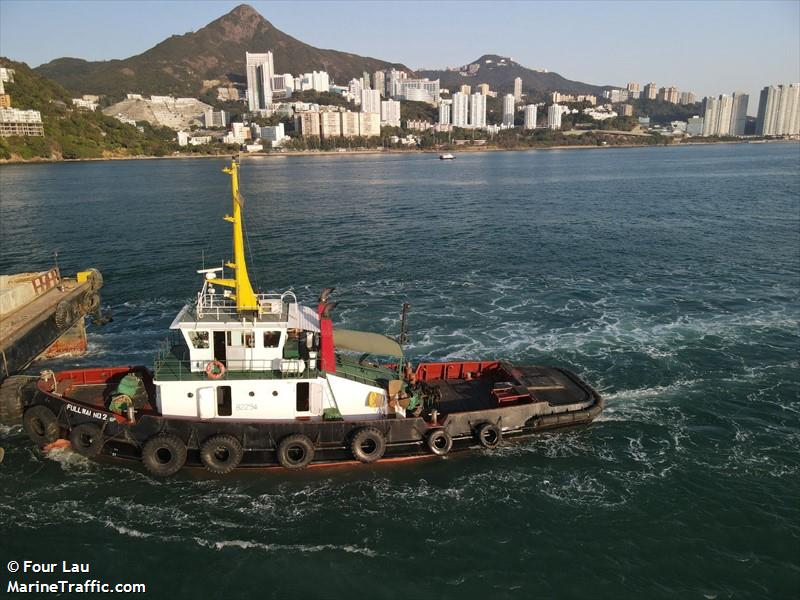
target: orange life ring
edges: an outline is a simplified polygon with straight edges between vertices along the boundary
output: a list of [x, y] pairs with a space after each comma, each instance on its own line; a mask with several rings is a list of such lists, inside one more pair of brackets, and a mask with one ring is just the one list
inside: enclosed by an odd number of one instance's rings
[[215, 360], [206, 364], [205, 371], [206, 375], [211, 379], [216, 380], [221, 379], [225, 374], [226, 370], [225, 366], [220, 360]]

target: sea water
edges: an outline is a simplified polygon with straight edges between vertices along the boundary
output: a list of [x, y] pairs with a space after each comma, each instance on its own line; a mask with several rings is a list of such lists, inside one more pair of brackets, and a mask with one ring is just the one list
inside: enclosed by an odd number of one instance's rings
[[[264, 290], [294, 289], [301, 301], [313, 303], [323, 287], [336, 286], [336, 325], [396, 335], [402, 302], [411, 302], [409, 356], [414, 360], [506, 358], [521, 364], [553, 364], [573, 369], [607, 398], [606, 412], [587, 430], [544, 434], [520, 444], [409, 464], [236, 474], [223, 478], [184, 473], [164, 481], [128, 467], [91, 462], [65, 449], [44, 456], [18, 428], [1, 430], [6, 456], [0, 470], [0, 571], [10, 559], [90, 563], [93, 577], [110, 582], [143, 582], [154, 597], [387, 598], [792, 598], [800, 588], [800, 353], [800, 145], [774, 144], [459, 154], [453, 162], [429, 154], [244, 158], [241, 174], [253, 281]], [[103, 302], [115, 319], [103, 328], [89, 327], [90, 351], [84, 358], [55, 361], [51, 367], [148, 364], [175, 315], [203, 283], [195, 270], [230, 259], [229, 184], [221, 159], [73, 163], [0, 167], [0, 272], [46, 269], [56, 261], [64, 274], [94, 266], [104, 274]]]

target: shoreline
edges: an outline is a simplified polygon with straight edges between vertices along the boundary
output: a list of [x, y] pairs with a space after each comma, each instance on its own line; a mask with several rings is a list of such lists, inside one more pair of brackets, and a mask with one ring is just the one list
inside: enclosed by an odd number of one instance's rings
[[[447, 151], [456, 153], [523, 152], [559, 150], [606, 150], [616, 148], [659, 148], [682, 147], [697, 145], [742, 144], [752, 143], [750, 140], [727, 140], [723, 141], [709, 141], [687, 142], [672, 144], [620, 144], [603, 146], [591, 145], [565, 145], [513, 148], [503, 148], [491, 146], [479, 146], [475, 147], [465, 146]], [[53, 164], [119, 161], [217, 159], [231, 156], [230, 151], [216, 154], [175, 154], [163, 156], [118, 156], [72, 159], [37, 158], [27, 160], [0, 160], [0, 166], [11, 165]], [[440, 154], [441, 150], [421, 149], [361, 149], [342, 152], [335, 150], [325, 150], [313, 151], [293, 150], [282, 152], [265, 152], [239, 153], [243, 157], [274, 158], [293, 157], [375, 155]], [[755, 143], [798, 143], [798, 140], [764, 140]]]

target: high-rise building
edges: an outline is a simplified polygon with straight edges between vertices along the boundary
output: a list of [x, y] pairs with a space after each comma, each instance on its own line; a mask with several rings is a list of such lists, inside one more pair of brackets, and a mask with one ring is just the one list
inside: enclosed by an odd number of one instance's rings
[[381, 96], [384, 97], [386, 96], [386, 81], [385, 72], [380, 70], [373, 73], [373, 89], [378, 90]]
[[651, 100], [655, 100], [657, 95], [657, 85], [653, 82], [649, 82], [651, 83], [646, 84], [643, 91], [645, 98]]
[[515, 106], [515, 96], [511, 94], [505, 94], [503, 101], [503, 113], [502, 124], [507, 127], [513, 127], [515, 114], [514, 108]]
[[254, 112], [266, 109], [272, 102], [272, 78], [274, 74], [273, 57], [272, 52], [260, 53], [252, 53], [246, 52], [247, 97], [248, 101], [248, 110]]
[[704, 104], [703, 125], [702, 136], [706, 137], [716, 135], [719, 118], [719, 99], [712, 97], [706, 97], [704, 100]]
[[730, 135], [740, 136], [744, 135], [747, 115], [747, 109], [749, 100], [749, 96], [741, 92], [734, 92], [732, 104], [730, 126]]
[[330, 92], [330, 79], [329, 74], [325, 71], [313, 71], [311, 74], [311, 89], [320, 92]]
[[361, 112], [381, 114], [381, 97], [378, 90], [366, 89], [361, 89]]
[[380, 136], [380, 113], [375, 113], [363, 112], [358, 115], [359, 121], [359, 135], [362, 137], [375, 137]]
[[761, 90], [756, 126], [756, 134], [769, 136], [778, 135], [797, 135], [800, 131], [800, 84], [771, 85]]
[[547, 128], [554, 130], [559, 130], [561, 126], [562, 107], [557, 104], [553, 104], [548, 107], [547, 124]]
[[518, 76], [514, 81], [514, 88], [513, 97], [516, 102], [520, 102], [522, 95], [522, 79]]
[[456, 92], [452, 97], [452, 111], [451, 115], [452, 119], [452, 126], [465, 127], [469, 125], [469, 96], [461, 92]]
[[371, 89], [371, 82], [370, 84], [371, 79], [369, 74], [367, 71], [363, 71], [361, 79], [362, 83], [362, 88], [365, 89]]
[[401, 123], [401, 105], [400, 101], [393, 100], [389, 99], [381, 102], [381, 123], [388, 126], [399, 127]]
[[696, 98], [694, 93], [690, 91], [685, 91], [680, 93], [679, 100], [680, 105], [688, 105], [696, 103]]
[[671, 86], [669, 87], [663, 87], [658, 90], [657, 99], [663, 102], [667, 102], [677, 104], [679, 99], [679, 94], [678, 90], [676, 86]]
[[320, 113], [312, 111], [300, 111], [295, 114], [295, 130], [299, 132], [302, 137], [316, 136], [320, 136]]
[[389, 78], [387, 86], [388, 95], [392, 97], [398, 96], [400, 93], [400, 83], [409, 76], [406, 72], [393, 69], [389, 71]]
[[459, 90], [462, 94], [469, 95], [471, 94], [471, 86], [466, 84], [464, 84], [460, 86]]
[[629, 97], [637, 100], [640, 96], [641, 91], [640, 90], [640, 84], [637, 82], [629, 82], [627, 85], [627, 90], [629, 93]]
[[418, 79], [412, 79], [406, 78], [400, 82], [397, 95], [402, 99], [428, 102], [429, 103], [437, 103], [440, 95], [440, 80]]
[[470, 125], [477, 128], [486, 127], [486, 96], [479, 93], [476, 93], [469, 96], [470, 100]]
[[224, 110], [216, 111], [210, 109], [204, 112], [204, 119], [205, 127], [209, 128], [212, 127], [227, 127], [228, 122], [227, 116]]
[[718, 97], [717, 123], [716, 128], [716, 135], [726, 136], [731, 134], [731, 120], [733, 104], [733, 100], [731, 96], [723, 94]]
[[451, 124], [451, 111], [453, 100], [441, 100], [439, 107], [439, 124], [443, 125], [447, 125]]
[[356, 103], [361, 103], [362, 82], [358, 79], [354, 78], [350, 80], [348, 86], [348, 90], [352, 97]]
[[352, 137], [356, 137], [360, 135], [359, 113], [349, 111], [337, 113], [341, 116], [341, 135], [348, 138]]
[[533, 104], [529, 104], [525, 106], [524, 117], [524, 127], [526, 130], [535, 129], [537, 122], [537, 105]]
[[330, 112], [323, 112], [319, 113], [320, 125], [320, 134], [322, 138], [337, 137], [341, 136], [341, 122], [340, 113], [338, 112], [328, 111]]

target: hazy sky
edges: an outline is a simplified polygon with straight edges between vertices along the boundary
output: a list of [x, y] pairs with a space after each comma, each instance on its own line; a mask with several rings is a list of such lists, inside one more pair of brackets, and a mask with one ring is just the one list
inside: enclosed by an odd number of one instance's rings
[[[545, 67], [566, 77], [595, 84], [623, 85], [629, 81], [649, 82], [692, 90], [700, 96], [741, 90], [752, 94], [748, 113], [755, 114], [758, 90], [765, 85], [800, 81], [800, 0], [736, 2], [718, 0], [674, 2], [567, 2], [308, 2], [252, 1], [251, 5], [281, 30], [311, 45], [368, 55], [416, 68], [466, 64], [485, 53], [504, 54], [529, 67]], [[58, 57], [69, 56], [95, 60], [123, 58], [143, 52], [168, 36], [198, 29], [241, 3], [233, 1], [74, 1], [0, 0], [0, 54], [35, 66]]]

